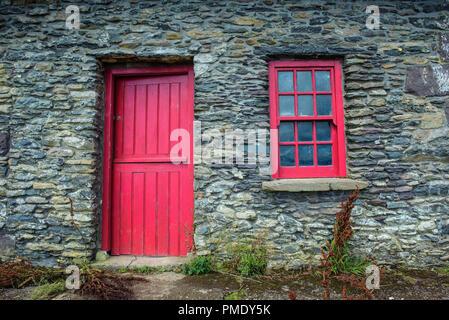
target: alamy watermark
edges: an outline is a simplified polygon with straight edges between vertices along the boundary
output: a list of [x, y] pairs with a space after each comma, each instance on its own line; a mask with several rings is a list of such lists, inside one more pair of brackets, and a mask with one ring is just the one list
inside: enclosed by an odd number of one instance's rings
[[378, 266], [374, 265], [370, 265], [366, 268], [365, 273], [367, 277], [365, 283], [366, 288], [370, 290], [375, 289], [379, 289], [380, 287], [380, 270]]
[[370, 14], [367, 18], [365, 24], [368, 29], [372, 30], [379, 29], [380, 27], [380, 14], [379, 7], [376, 5], [371, 5], [366, 8], [366, 9], [365, 13], [369, 13]]
[[79, 7], [75, 5], [71, 5], [67, 7], [65, 11], [68, 16], [67, 15], [66, 22], [66, 28], [70, 30], [75, 29], [80, 29], [80, 20]]
[[65, 270], [66, 274], [70, 274], [69, 275], [66, 280], [65, 284], [67, 289], [76, 289], [76, 290], [80, 288], [80, 271], [78, 266], [74, 265], [69, 265]]
[[[271, 174], [271, 169], [269, 168], [270, 162], [269, 149], [269, 138], [273, 142], [277, 143], [278, 129], [266, 129], [262, 128], [254, 129], [242, 129], [238, 128], [221, 130], [217, 128], [209, 129], [202, 131], [201, 126], [201, 121], [194, 121], [193, 146], [193, 164], [205, 163], [210, 164], [224, 164], [229, 165], [236, 164], [263, 165], [259, 168], [262, 174]], [[170, 133], [170, 140], [173, 144], [170, 150], [170, 159], [173, 164], [185, 163], [191, 163], [191, 133], [185, 129], [177, 128]], [[270, 163], [273, 168], [277, 168], [277, 163]], [[277, 156], [272, 156], [274, 162]]]

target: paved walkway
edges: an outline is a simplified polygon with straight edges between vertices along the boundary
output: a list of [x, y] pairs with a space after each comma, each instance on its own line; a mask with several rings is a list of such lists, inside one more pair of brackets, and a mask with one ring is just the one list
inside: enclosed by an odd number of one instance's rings
[[138, 256], [128, 255], [112, 256], [108, 256], [104, 255], [105, 261], [98, 261], [93, 264], [93, 266], [97, 267], [114, 269], [118, 269], [124, 267], [140, 267], [147, 266], [151, 267], [168, 266], [174, 266], [181, 265], [191, 260], [193, 256], [179, 257], [158, 257]]

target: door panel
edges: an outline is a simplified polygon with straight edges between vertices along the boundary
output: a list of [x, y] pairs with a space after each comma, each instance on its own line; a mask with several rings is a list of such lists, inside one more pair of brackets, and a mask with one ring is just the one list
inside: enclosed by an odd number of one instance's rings
[[113, 254], [154, 255], [162, 256], [169, 255], [185, 255], [187, 252], [185, 244], [186, 236], [184, 225], [189, 223], [188, 210], [182, 210], [181, 202], [189, 192], [187, 184], [181, 185], [187, 177], [188, 171], [179, 166], [171, 164], [148, 163], [142, 164], [126, 164], [118, 164], [114, 166], [114, 193], [121, 196], [114, 197], [113, 210], [113, 219], [115, 228], [113, 234], [118, 234], [120, 237], [113, 237]]
[[115, 112], [115, 138], [114, 161], [138, 161], [150, 162], [168, 158], [171, 148], [176, 142], [170, 142], [170, 133], [177, 128], [183, 128], [188, 129], [190, 119], [180, 116], [186, 114], [187, 84], [187, 76], [172, 76], [168, 77], [154, 77], [142, 80], [118, 79], [117, 84], [117, 100]]
[[173, 164], [170, 160], [170, 150], [176, 142], [170, 142], [170, 132], [178, 128], [186, 129], [191, 133], [192, 121], [187, 115], [191, 114], [187, 102], [187, 76], [178, 76], [163, 76], [140, 78], [125, 78], [117, 80], [116, 91], [114, 156], [112, 168], [113, 173], [112, 202], [112, 246], [111, 254], [131, 254], [135, 255], [178, 256], [187, 254], [187, 244], [192, 242], [191, 235], [185, 230], [191, 230], [193, 210], [192, 163]]

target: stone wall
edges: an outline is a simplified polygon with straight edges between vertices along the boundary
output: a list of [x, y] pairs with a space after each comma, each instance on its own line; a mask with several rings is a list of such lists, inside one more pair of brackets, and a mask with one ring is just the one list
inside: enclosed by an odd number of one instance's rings
[[[449, 3], [441, 1], [377, 1], [380, 11], [380, 30], [370, 30], [365, 26], [367, 1], [129, 1], [91, 0], [79, 2], [81, 30], [67, 30], [65, 8], [75, 2], [56, 1], [49, 4], [12, 5], [10, 1], [0, 0], [0, 215], [0, 256], [26, 256], [46, 265], [94, 254], [97, 247], [100, 211], [102, 119], [105, 63], [176, 63], [193, 60], [195, 71], [195, 120], [201, 120], [202, 130], [251, 129], [269, 128], [268, 89], [268, 61], [276, 59], [307, 59], [324, 58], [341, 59], [343, 67], [345, 120], [348, 176], [368, 182], [370, 187], [363, 190], [354, 212], [356, 227], [353, 249], [360, 255], [372, 254], [380, 260], [419, 266], [443, 264], [449, 259], [449, 127], [448, 47]], [[270, 250], [270, 266], [295, 268], [318, 258], [320, 244], [331, 235], [334, 213], [350, 191], [290, 193], [262, 191], [261, 183], [272, 179], [259, 171], [265, 165], [229, 165], [200, 163], [195, 166], [195, 243], [200, 253], [220, 252], [224, 243], [262, 236]], [[88, 251], [71, 225], [68, 197], [74, 200], [74, 218], [88, 243]]]

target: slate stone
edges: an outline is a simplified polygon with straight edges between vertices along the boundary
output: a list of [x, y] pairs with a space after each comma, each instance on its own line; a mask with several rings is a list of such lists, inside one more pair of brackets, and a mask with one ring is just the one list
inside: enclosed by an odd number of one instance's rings
[[[328, 0], [287, 3], [278, 0], [260, 1], [255, 4], [248, 1], [213, 2], [167, 0], [162, 2], [115, 0], [85, 0], [81, 6], [81, 30], [66, 31], [59, 6], [14, 6], [8, 1], [0, 1], [2, 38], [0, 78], [0, 229], [16, 239], [14, 252], [48, 265], [86, 255], [84, 244], [70, 223], [67, 195], [74, 200], [75, 219], [88, 244], [87, 257], [95, 257], [101, 217], [101, 177], [105, 67], [144, 67], [159, 64], [194, 64], [194, 118], [202, 121], [202, 130], [257, 129], [270, 127], [268, 62], [274, 60], [339, 60], [342, 64], [345, 128], [347, 178], [367, 184], [352, 212], [356, 230], [351, 249], [362, 258], [375, 249], [375, 260], [419, 266], [436, 265], [448, 260], [449, 241], [443, 241], [448, 232], [446, 225], [433, 226], [447, 220], [449, 205], [446, 200], [449, 189], [448, 88], [448, 5], [429, 0], [414, 4], [390, 1], [387, 6], [379, 5], [381, 12], [380, 30], [369, 30], [365, 24], [367, 16], [362, 6]], [[261, 235], [270, 252], [269, 266], [294, 269], [311, 261], [319, 265], [320, 246], [331, 237], [336, 211], [352, 190], [332, 190], [354, 188], [354, 183], [324, 183], [325, 191], [310, 190], [301, 192], [265, 191], [261, 184], [272, 182], [268, 161], [255, 164], [195, 163], [195, 244], [198, 251], [221, 256], [227, 244], [251, 241]], [[392, 242], [393, 237], [406, 246], [399, 248]]]
[[0, 232], [0, 257], [3, 256], [13, 256], [13, 255], [15, 248], [15, 241], [13, 237], [3, 232]]
[[9, 146], [10, 136], [8, 132], [0, 132], [0, 156], [5, 156], [9, 151]]
[[449, 62], [449, 33], [440, 33], [439, 36], [439, 54], [442, 60], [446, 62]]
[[448, 124], [449, 124], [449, 99], [447, 99], [445, 103], [445, 107], [444, 107], [446, 119]]
[[449, 94], [449, 65], [434, 65], [432, 66], [424, 66], [410, 67], [407, 69], [406, 92], [421, 96], [444, 96]]

